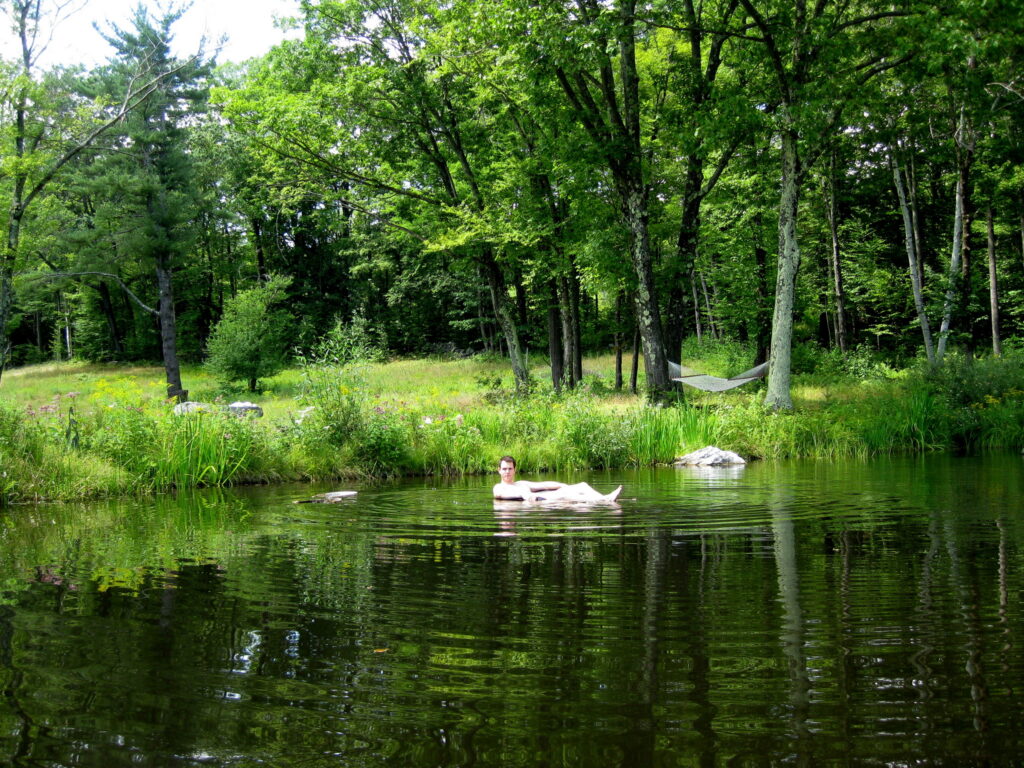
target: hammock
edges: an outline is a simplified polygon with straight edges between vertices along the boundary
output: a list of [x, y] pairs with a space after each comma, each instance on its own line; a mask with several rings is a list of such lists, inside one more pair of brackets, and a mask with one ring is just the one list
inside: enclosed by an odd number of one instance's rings
[[670, 361], [668, 363], [670, 376], [673, 380], [704, 391], [715, 392], [725, 391], [734, 388], [763, 377], [767, 373], [768, 363], [764, 363], [749, 370], [730, 378], [721, 378], [703, 374]]

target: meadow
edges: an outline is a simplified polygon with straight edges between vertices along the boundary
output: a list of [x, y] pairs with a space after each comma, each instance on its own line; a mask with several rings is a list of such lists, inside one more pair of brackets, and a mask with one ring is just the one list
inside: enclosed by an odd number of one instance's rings
[[[82, 499], [199, 486], [416, 475], [456, 475], [491, 471], [502, 454], [515, 454], [523, 472], [571, 473], [586, 469], [664, 464], [707, 444], [735, 451], [749, 460], [800, 458], [835, 460], [899, 453], [950, 450], [1021, 449], [1024, 445], [1024, 363], [1020, 354], [978, 360], [953, 356], [936, 372], [914, 363], [895, 370], [865, 352], [844, 356], [821, 351], [794, 358], [803, 370], [794, 376], [794, 410], [779, 413], [763, 407], [763, 382], [719, 394], [682, 390], [673, 406], [650, 406], [641, 395], [614, 388], [614, 359], [611, 355], [586, 358], [583, 384], [571, 391], [553, 392], [543, 363], [530, 368], [535, 382], [529, 393], [514, 392], [507, 364], [497, 357], [346, 362], [307, 361], [265, 381], [257, 397], [215, 381], [201, 366], [182, 371], [191, 399], [209, 405], [199, 412], [176, 416], [165, 399], [161, 367], [53, 363], [8, 370], [0, 383], [0, 506], [23, 502]], [[718, 376], [746, 368], [740, 345], [689, 343], [683, 364]], [[226, 403], [249, 398], [264, 408], [263, 418], [240, 418], [224, 412]]]

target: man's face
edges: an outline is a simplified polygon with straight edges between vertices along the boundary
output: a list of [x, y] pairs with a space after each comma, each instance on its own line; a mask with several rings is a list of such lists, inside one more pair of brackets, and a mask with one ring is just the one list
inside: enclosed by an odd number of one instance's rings
[[515, 466], [513, 463], [506, 461], [502, 461], [499, 466], [499, 472], [502, 482], [509, 483], [513, 483], [515, 480]]

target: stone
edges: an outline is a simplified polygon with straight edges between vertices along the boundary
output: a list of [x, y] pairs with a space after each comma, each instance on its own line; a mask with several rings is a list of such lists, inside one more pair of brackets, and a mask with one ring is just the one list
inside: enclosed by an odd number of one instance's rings
[[227, 410], [233, 415], [240, 416], [247, 416], [260, 419], [263, 415], [263, 409], [259, 406], [253, 403], [246, 401], [239, 401], [231, 403], [227, 406]]
[[215, 412], [219, 409], [212, 404], [195, 401], [185, 401], [175, 405], [172, 412], [176, 415], [181, 415], [199, 412]]
[[298, 500], [293, 503], [297, 504], [302, 503], [337, 503], [356, 496], [358, 491], [333, 491], [314, 495], [311, 499]]
[[747, 462], [735, 452], [725, 451], [713, 446], [709, 446], [688, 454], [676, 460], [675, 466], [718, 466], [743, 465]]

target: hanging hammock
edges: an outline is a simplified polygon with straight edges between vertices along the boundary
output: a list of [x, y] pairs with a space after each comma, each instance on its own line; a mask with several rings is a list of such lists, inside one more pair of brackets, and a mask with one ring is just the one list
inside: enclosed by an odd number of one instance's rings
[[674, 380], [703, 391], [716, 392], [726, 391], [763, 377], [767, 373], [768, 363], [764, 363], [731, 378], [721, 378], [703, 374], [670, 361], [668, 362], [670, 377]]

